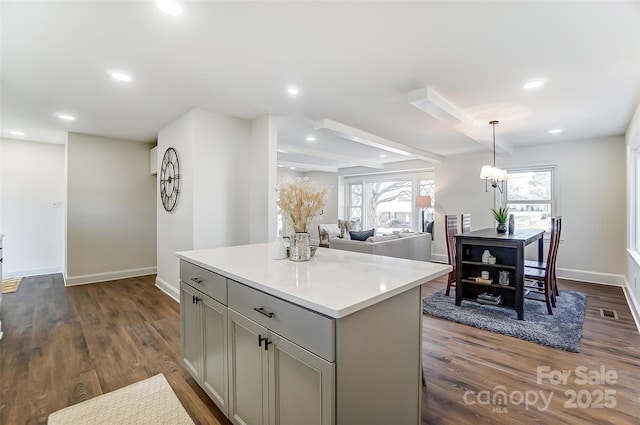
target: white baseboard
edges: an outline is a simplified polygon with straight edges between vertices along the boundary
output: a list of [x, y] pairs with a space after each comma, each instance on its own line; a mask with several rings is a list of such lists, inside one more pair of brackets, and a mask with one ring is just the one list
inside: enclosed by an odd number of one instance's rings
[[180, 301], [180, 297], [179, 290], [172, 285], [160, 278], [156, 276], [156, 282], [155, 286], [179, 303]]
[[637, 328], [640, 334], [640, 302], [636, 297], [634, 292], [632, 291], [630, 286], [627, 280], [625, 278], [625, 283], [623, 287], [623, 291], [635, 322]]
[[448, 264], [448, 256], [446, 255], [440, 254], [436, 254], [432, 253], [431, 260], [433, 262], [443, 263]]
[[558, 278], [585, 282], [603, 284], [622, 287], [625, 287], [625, 277], [622, 275], [581, 270], [558, 268], [557, 273]]
[[48, 274], [63, 273], [63, 266], [54, 266], [52, 267], [46, 267], [30, 269], [19, 270], [9, 271], [3, 270], [2, 277], [5, 278], [19, 278], [33, 276], [47, 275]]
[[156, 267], [146, 267], [142, 268], [101, 273], [73, 276], [66, 276], [65, 286], [70, 286], [93, 283], [115, 280], [147, 275], [154, 274], [158, 271]]

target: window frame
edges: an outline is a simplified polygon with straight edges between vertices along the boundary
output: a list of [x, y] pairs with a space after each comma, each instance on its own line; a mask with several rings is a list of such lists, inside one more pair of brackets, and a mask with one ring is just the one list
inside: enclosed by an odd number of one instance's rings
[[[557, 194], [558, 192], [557, 165], [539, 165], [537, 166], [531, 166], [513, 167], [507, 168], [507, 175], [512, 174], [538, 172], [550, 172], [550, 199], [546, 200], [536, 199], [538, 200], [509, 200], [508, 187], [508, 181], [506, 186], [500, 200], [503, 205], [516, 204], [529, 205], [533, 204], [550, 205], [549, 217], [559, 215], [558, 198]], [[548, 228], [545, 232], [545, 238], [548, 238]]]
[[[378, 228], [375, 224], [368, 223], [368, 217], [366, 217], [365, 207], [368, 201], [367, 183], [374, 182], [403, 180], [407, 179], [411, 181], [412, 204], [411, 209], [411, 231], [416, 232], [422, 232], [420, 208], [415, 208], [415, 197], [420, 193], [424, 186], [420, 184], [423, 181], [433, 181], [432, 187], [434, 193], [429, 195], [432, 197], [432, 207], [425, 212], [430, 210], [432, 215], [435, 215], [435, 175], [433, 171], [417, 171], [415, 172], [389, 173], [343, 176], [342, 187], [344, 191], [343, 202], [344, 200], [343, 213], [345, 218], [350, 220], [351, 205], [351, 186], [355, 184], [360, 184], [362, 189], [361, 212], [361, 225], [363, 229], [367, 228]], [[426, 213], [425, 217], [429, 217]]]

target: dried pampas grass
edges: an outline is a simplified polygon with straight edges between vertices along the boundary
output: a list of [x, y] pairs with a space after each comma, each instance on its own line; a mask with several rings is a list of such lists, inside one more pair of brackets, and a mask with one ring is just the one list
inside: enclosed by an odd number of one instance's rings
[[303, 178], [298, 178], [293, 181], [289, 180], [285, 181], [278, 185], [277, 189], [279, 196], [277, 204], [286, 215], [291, 222], [295, 232], [307, 232], [309, 224], [314, 217], [321, 214], [327, 203], [329, 192], [329, 187], [318, 188], [313, 183], [309, 181], [308, 176]]

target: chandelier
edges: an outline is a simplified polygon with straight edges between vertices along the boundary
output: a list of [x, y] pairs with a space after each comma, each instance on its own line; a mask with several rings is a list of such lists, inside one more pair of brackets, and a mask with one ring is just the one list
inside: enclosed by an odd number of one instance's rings
[[485, 192], [487, 192], [489, 184], [495, 189], [496, 187], [502, 194], [504, 190], [504, 184], [507, 179], [507, 171], [496, 167], [496, 148], [495, 125], [499, 123], [496, 119], [489, 122], [493, 127], [493, 166], [489, 165], [484, 165], [481, 170], [480, 178], [485, 180]]

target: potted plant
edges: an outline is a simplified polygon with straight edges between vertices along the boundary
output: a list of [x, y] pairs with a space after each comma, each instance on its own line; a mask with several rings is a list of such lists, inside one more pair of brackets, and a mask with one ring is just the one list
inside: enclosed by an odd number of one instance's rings
[[496, 208], [492, 208], [491, 211], [495, 220], [499, 223], [496, 229], [498, 233], [506, 233], [507, 230], [506, 223], [508, 219], [509, 212], [509, 208], [505, 206], [503, 206]]

